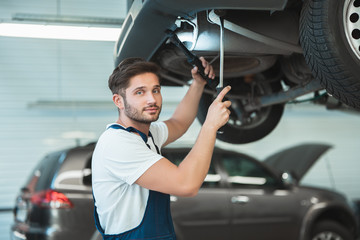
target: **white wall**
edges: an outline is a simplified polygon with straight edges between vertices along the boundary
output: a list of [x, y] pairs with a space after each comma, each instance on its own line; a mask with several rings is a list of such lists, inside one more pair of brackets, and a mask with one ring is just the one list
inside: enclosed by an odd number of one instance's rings
[[97, 17], [110, 18], [121, 18], [126, 16], [127, 8], [127, 0], [104, 0], [100, 1], [94, 0], [25, 0], [0, 0], [0, 15], [1, 19], [6, 21], [11, 20], [12, 16], [16, 13], [37, 14], [56, 14], [72, 16]]

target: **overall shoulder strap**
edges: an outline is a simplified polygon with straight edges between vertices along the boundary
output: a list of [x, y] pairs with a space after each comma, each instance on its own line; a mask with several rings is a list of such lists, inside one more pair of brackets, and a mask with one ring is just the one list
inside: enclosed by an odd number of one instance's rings
[[[147, 144], [148, 136], [144, 133], [138, 130], [133, 127], [124, 128], [123, 126], [116, 124], [112, 124], [114, 125], [111, 125], [107, 128], [119, 129], [124, 130], [130, 132], [137, 132], [141, 137], [149, 149], [151, 149], [149, 145]], [[151, 133], [152, 132], [149, 132], [149, 136], [150, 136], [152, 140], [158, 154], [160, 154], [160, 151], [158, 147], [155, 143], [154, 139]]]

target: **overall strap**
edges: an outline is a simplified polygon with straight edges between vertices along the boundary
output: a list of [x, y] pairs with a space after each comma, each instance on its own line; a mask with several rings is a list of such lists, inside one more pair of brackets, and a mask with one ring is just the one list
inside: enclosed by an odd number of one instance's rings
[[[148, 138], [148, 136], [144, 133], [138, 130], [133, 127], [124, 128], [123, 126], [116, 124], [114, 124], [110, 126], [107, 128], [120, 129], [130, 132], [137, 132], [141, 137], [149, 149], [151, 149], [149, 145], [147, 144]], [[149, 138], [150, 136], [152, 140], [158, 154], [161, 154], [159, 149], [157, 145], [156, 145], [153, 137], [150, 131], [149, 132]]]

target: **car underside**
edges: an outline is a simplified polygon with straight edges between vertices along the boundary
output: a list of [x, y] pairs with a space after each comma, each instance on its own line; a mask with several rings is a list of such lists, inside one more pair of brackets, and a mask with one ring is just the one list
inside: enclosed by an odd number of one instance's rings
[[[232, 101], [230, 121], [224, 126], [224, 133], [218, 135], [218, 139], [231, 143], [246, 143], [258, 140], [269, 134], [276, 126], [281, 118], [285, 104], [309, 93], [314, 94], [308, 99], [325, 105], [330, 100], [337, 99], [337, 105], [346, 108], [360, 109], [360, 45], [358, 32], [360, 27], [359, 14], [359, 0], [308, 0], [304, 2], [298, 0], [206, 1], [134, 1], [124, 24], [123, 29], [115, 48], [115, 65], [128, 57], [141, 57], [159, 64], [161, 68], [162, 86], [180, 86], [187, 85], [191, 79], [190, 69], [194, 66], [188, 63], [188, 58], [181, 49], [169, 40], [169, 32], [175, 34], [185, 47], [197, 56], [202, 56], [213, 65], [217, 76], [222, 75], [224, 85], [232, 85], [232, 90], [226, 97]], [[205, 120], [207, 109], [216, 94], [215, 87], [219, 80], [218, 76], [213, 83], [207, 85], [200, 102], [198, 117], [201, 123]], [[223, 49], [219, 48], [223, 43]]]

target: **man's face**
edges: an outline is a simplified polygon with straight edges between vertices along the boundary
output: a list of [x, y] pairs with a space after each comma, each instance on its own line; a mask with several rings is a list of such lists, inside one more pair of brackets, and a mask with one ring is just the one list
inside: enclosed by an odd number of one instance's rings
[[147, 124], [158, 120], [161, 111], [162, 103], [161, 89], [158, 77], [152, 73], [146, 73], [135, 76], [130, 79], [130, 83], [129, 87], [125, 90], [124, 105], [124, 112], [127, 117], [133, 121]]

